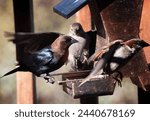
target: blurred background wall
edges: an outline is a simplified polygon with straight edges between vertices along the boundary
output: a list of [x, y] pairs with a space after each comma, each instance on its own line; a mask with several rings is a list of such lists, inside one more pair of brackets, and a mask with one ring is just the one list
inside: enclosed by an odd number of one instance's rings
[[[46, 32], [51, 31], [64, 33], [68, 33], [69, 27], [69, 25], [75, 21], [75, 16], [70, 17], [72, 18], [66, 19], [53, 12], [53, 6], [57, 4], [60, 0], [33, 0], [34, 4], [34, 22], [35, 32]], [[12, 4], [12, 0], [0, 0], [0, 56], [1, 54], [0, 61], [0, 76], [12, 69], [15, 68], [16, 60], [15, 49], [15, 45], [10, 42], [8, 42], [6, 38], [4, 36], [4, 31], [10, 31], [14, 32], [13, 8]], [[38, 103], [59, 104], [59, 103], [64, 104], [80, 103], [78, 99], [73, 99], [64, 92], [62, 91], [62, 87], [60, 86], [56, 83], [53, 85], [46, 83], [46, 81], [41, 78], [37, 78], [36, 84], [37, 90], [37, 95]], [[137, 103], [137, 90], [136, 86], [133, 85], [129, 79], [124, 79], [123, 82], [123, 86], [122, 88], [117, 85], [113, 96], [104, 96], [100, 97], [100, 103]], [[16, 103], [16, 81], [15, 74], [10, 75], [4, 78], [0, 79], [0, 103]], [[56, 71], [58, 72], [67, 71], [67, 69], [64, 65], [60, 70]], [[62, 79], [59, 77], [57, 77], [57, 80]]]

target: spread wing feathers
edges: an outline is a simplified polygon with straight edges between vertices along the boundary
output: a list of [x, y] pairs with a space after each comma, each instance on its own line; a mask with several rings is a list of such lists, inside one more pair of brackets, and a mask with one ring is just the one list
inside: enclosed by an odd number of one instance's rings
[[55, 39], [59, 37], [59, 36], [63, 34], [59, 33], [52, 32], [38, 33], [25, 33], [21, 32], [15, 33], [9, 32], [5, 32], [4, 35], [5, 37], [9, 37], [10, 38], [9, 41], [11, 41], [15, 43], [16, 44], [26, 44], [24, 49], [26, 53], [31, 53], [41, 49], [53, 43]]
[[107, 52], [113, 47], [113, 48], [119, 45], [122, 45], [123, 44], [123, 40], [116, 40], [114, 41], [109, 43], [109, 45], [107, 46], [102, 47], [101, 49], [96, 51], [88, 60], [88, 63], [92, 63], [91, 62], [99, 60], [103, 55], [103, 54]]

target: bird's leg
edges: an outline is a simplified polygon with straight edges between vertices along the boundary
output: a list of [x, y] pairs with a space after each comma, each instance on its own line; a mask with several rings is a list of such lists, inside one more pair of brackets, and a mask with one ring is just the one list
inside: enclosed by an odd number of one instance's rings
[[45, 83], [49, 83], [54, 84], [55, 82], [55, 78], [50, 76], [50, 77], [46, 79], [48, 81]]
[[118, 82], [118, 86], [122, 87], [122, 83], [120, 82], [123, 81], [119, 79], [116, 77], [112, 77]]
[[41, 74], [40, 77], [44, 77], [43, 78], [48, 81], [46, 82], [49, 83], [53, 84], [55, 82], [55, 78], [50, 75], [49, 73], [44, 73], [46, 74]]
[[119, 71], [118, 71], [111, 75], [112, 77], [113, 78], [118, 82], [118, 86], [122, 87], [122, 83], [121, 83], [123, 79], [123, 74]]

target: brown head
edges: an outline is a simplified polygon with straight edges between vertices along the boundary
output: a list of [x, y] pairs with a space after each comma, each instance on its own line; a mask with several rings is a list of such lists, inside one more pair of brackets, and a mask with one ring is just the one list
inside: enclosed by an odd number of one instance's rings
[[127, 41], [124, 43], [130, 47], [135, 47], [137, 49], [142, 49], [142, 48], [150, 46], [150, 44], [141, 39], [137, 38], [133, 38], [133, 39]]
[[51, 47], [53, 51], [59, 54], [64, 53], [69, 47], [71, 45], [78, 42], [78, 41], [73, 38], [70, 36], [64, 35], [59, 36], [52, 44]]

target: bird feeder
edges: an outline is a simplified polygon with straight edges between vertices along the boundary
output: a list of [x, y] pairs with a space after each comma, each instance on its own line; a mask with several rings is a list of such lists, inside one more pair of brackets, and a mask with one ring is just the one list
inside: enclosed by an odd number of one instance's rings
[[[91, 14], [91, 18], [97, 30], [97, 34], [96, 45], [95, 50], [99, 49], [104, 46], [108, 44], [110, 42], [117, 39], [122, 39], [125, 41], [134, 38], [139, 38], [141, 14], [142, 12], [143, 0], [107, 0], [109, 1], [103, 0], [70, 0], [71, 3], [68, 8], [68, 6], [66, 6], [68, 1], [64, 0], [61, 0], [63, 1], [54, 7], [55, 12], [59, 13], [61, 15], [67, 18], [69, 17], [82, 8], [86, 3], [89, 6]], [[76, 98], [87, 96], [93, 96], [91, 95], [98, 96], [112, 94], [113, 94], [115, 86], [114, 80], [111, 78], [103, 79], [96, 79], [92, 81], [85, 83], [83, 87], [81, 88], [77, 86], [80, 84], [80, 80], [84, 79], [88, 74], [83, 74], [83, 75], [78, 73], [77, 75], [73, 75], [67, 74], [63, 75], [63, 80], [69, 79], [69, 81], [65, 83], [63, 83], [63, 90], [69, 94]], [[141, 51], [131, 59], [131, 61], [120, 70], [126, 78], [127, 77], [131, 77], [133, 83], [142, 88], [145, 90], [149, 90], [150, 88], [150, 76], [148, 76], [150, 72], [149, 72], [145, 55], [143, 51]], [[70, 6], [72, 6], [72, 10], [69, 10]], [[94, 47], [89, 47], [92, 48]]]
[[87, 75], [88, 77], [89, 71], [88, 72], [84, 71], [79, 71], [81, 72], [68, 73], [64, 73], [63, 76], [63, 80], [65, 81], [62, 81], [59, 83], [63, 85], [63, 89], [66, 93], [70, 95], [74, 98], [89, 97], [95, 95], [93, 96], [106, 95], [111, 95], [113, 94], [116, 82], [113, 78], [109, 77], [107, 77], [103, 79], [96, 78], [91, 80], [91, 81], [86, 82], [86, 83], [81, 86], [80, 85], [82, 81]]
[[[63, 90], [67, 93], [75, 98], [78, 98], [92, 96], [108, 95], [112, 95], [114, 91], [115, 87], [115, 82], [114, 80], [110, 78], [102, 79], [96, 79], [92, 81], [87, 82], [81, 87], [79, 87], [80, 84], [83, 79], [87, 76], [88, 76], [89, 72], [87, 74], [86, 70], [81, 73], [82, 72], [75, 72], [74, 74], [70, 73], [66, 73], [62, 75], [64, 82], [62, 83], [63, 87]], [[70, 4], [68, 4], [68, 1], [64, 0], [62, 1], [54, 7], [54, 11], [58, 13], [60, 15], [66, 18], [70, 17], [72, 15], [79, 10], [84, 6], [87, 4], [89, 4], [89, 1], [85, 0], [69, 0]], [[95, 50], [95, 45], [90, 47], [90, 53], [93, 54]], [[92, 44], [96, 42], [96, 37], [94, 37], [91, 44], [89, 45], [94, 45]], [[71, 10], [69, 9], [70, 7], [71, 9]], [[106, 8], [106, 5], [105, 6]]]

